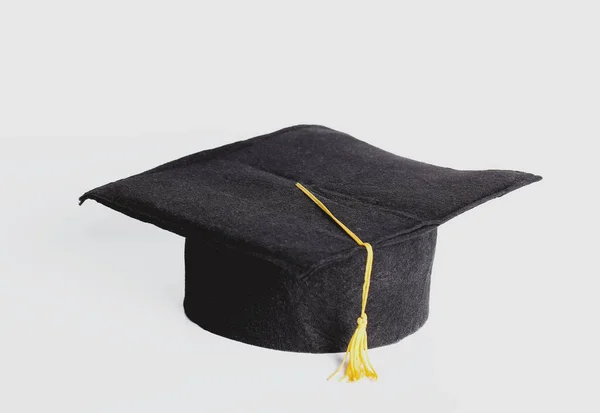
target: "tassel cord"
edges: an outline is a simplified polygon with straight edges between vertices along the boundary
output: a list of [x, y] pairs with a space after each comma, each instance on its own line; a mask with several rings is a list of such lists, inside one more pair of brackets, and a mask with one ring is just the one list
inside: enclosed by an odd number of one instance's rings
[[338, 368], [328, 379], [335, 377], [342, 369], [346, 364], [346, 370], [344, 375], [340, 380], [346, 379], [351, 382], [367, 377], [373, 380], [377, 380], [378, 376], [373, 367], [368, 356], [367, 321], [366, 306], [369, 292], [373, 260], [373, 248], [369, 243], [365, 243], [355, 234], [333, 215], [327, 207], [307, 189], [299, 183], [295, 183], [297, 187], [316, 204], [358, 244], [366, 249], [367, 253], [364, 280], [362, 291], [362, 303], [360, 316], [357, 320], [358, 326], [351, 338], [345, 355], [341, 364]]

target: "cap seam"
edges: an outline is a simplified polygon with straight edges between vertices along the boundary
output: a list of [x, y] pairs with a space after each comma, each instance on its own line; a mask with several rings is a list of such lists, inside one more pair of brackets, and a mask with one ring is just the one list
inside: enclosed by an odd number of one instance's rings
[[[424, 221], [408, 229], [373, 240], [366, 240], [375, 246], [388, 246], [403, 242], [413, 236], [419, 235], [487, 201], [505, 194], [524, 185], [542, 179], [538, 176], [529, 174], [519, 180], [499, 190], [485, 195], [457, 210], [437, 220]], [[137, 218], [147, 218], [146, 222], [151, 223], [165, 229], [176, 233], [184, 237], [188, 237], [183, 232], [178, 224], [164, 220], [152, 214], [136, 211], [98, 195], [92, 195], [89, 191], [80, 198], [81, 204], [87, 199], [101, 200], [108, 206], [116, 207], [131, 216]], [[363, 248], [357, 245], [349, 249], [332, 255], [313, 264], [298, 274], [296, 278], [300, 280], [310, 276], [321, 268], [351, 256]], [[231, 242], [220, 240], [210, 234], [211, 239], [244, 254], [256, 256], [272, 263], [285, 271], [289, 271], [289, 269], [273, 260], [274, 255], [270, 253], [254, 252], [243, 251], [233, 246]], [[298, 269], [304, 268], [296, 264], [291, 264]], [[175, 228], [180, 229], [175, 232]], [[207, 228], [203, 229], [210, 232]], [[284, 260], [289, 263], [289, 260]]]
[[[487, 201], [503, 195], [529, 183], [532, 183], [541, 179], [541, 177], [531, 174], [527, 174], [526, 176], [499, 190], [487, 194], [441, 218], [436, 220], [424, 221], [419, 225], [408, 230], [397, 233], [370, 241], [366, 240], [374, 246], [391, 246], [407, 240], [411, 238], [409, 235], [417, 236], [422, 234], [473, 208]], [[357, 246], [346, 252], [335, 254], [314, 264], [309, 268], [297, 277], [302, 280], [309, 277], [320, 269], [327, 266], [350, 257], [364, 248]]]

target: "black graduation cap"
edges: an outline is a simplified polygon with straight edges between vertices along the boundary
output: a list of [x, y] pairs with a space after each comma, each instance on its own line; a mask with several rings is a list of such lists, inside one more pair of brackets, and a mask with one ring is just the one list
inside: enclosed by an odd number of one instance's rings
[[189, 319], [210, 332], [249, 344], [281, 350], [312, 353], [345, 352], [345, 377], [352, 381], [365, 377], [377, 378], [366, 349], [395, 343], [420, 328], [428, 317], [429, 288], [438, 225], [484, 202], [541, 179], [535, 175], [517, 171], [501, 170], [465, 171], [436, 166], [397, 156], [340, 132], [322, 126], [298, 125], [261, 136], [190, 155], [139, 174], [94, 189], [81, 196], [80, 202], [92, 199], [117, 211], [185, 237], [185, 287], [184, 310]]

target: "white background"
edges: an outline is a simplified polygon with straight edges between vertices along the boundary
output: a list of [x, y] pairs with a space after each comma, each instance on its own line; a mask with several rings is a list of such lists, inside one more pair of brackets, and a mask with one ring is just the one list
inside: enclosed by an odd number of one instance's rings
[[[0, 5], [0, 412], [7, 412], [398, 412], [597, 412], [599, 375], [598, 187], [597, 146], [600, 129], [600, 15], [597, 1], [399, 2], [297, 2], [97, 1], [4, 1]], [[393, 346], [370, 351], [380, 378], [378, 383], [336, 384], [324, 380], [339, 362], [336, 355], [291, 354], [253, 347], [211, 335], [189, 322], [183, 312], [183, 239], [90, 202], [79, 208], [76, 200], [83, 191], [191, 153], [299, 123], [318, 123], [337, 129], [403, 156], [460, 169], [517, 169], [542, 175], [544, 180], [475, 209], [441, 226], [433, 276], [430, 320], [418, 333]]]

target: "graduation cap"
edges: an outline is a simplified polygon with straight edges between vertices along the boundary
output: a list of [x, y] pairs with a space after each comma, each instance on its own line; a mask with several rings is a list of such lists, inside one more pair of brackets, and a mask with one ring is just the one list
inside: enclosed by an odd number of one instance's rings
[[431, 165], [395, 155], [338, 131], [315, 125], [298, 125], [264, 135], [193, 154], [136, 175], [94, 189], [81, 196], [80, 203], [90, 198], [117, 211], [185, 237], [185, 286], [184, 311], [189, 319], [211, 333], [246, 343], [279, 350], [314, 353], [347, 352], [338, 374], [345, 365], [344, 377], [351, 381], [365, 377], [378, 378], [367, 354], [367, 349], [395, 343], [419, 329], [428, 318], [429, 292], [438, 225], [484, 202], [541, 179], [529, 173], [506, 170], [463, 171]]

